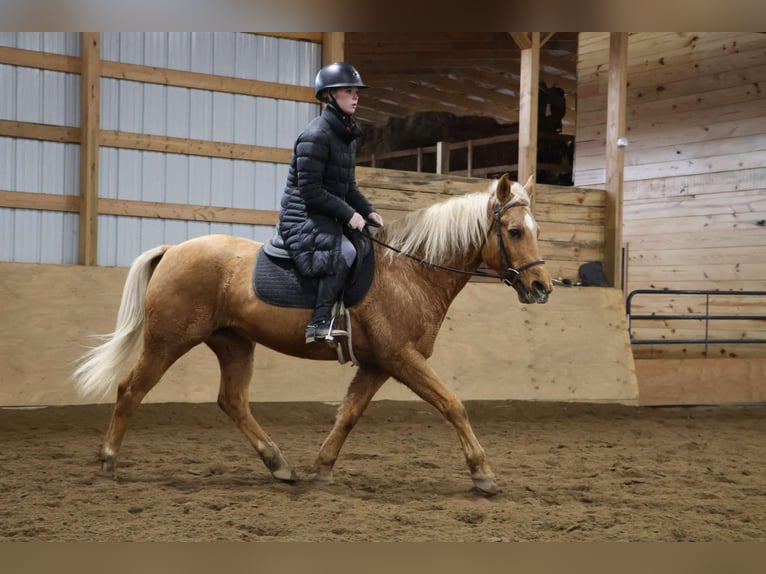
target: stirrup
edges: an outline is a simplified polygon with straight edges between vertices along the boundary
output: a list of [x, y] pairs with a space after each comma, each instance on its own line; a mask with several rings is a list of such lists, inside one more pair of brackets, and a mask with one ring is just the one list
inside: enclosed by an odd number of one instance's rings
[[323, 342], [334, 343], [336, 337], [348, 337], [348, 331], [334, 327], [335, 318], [315, 323], [310, 323], [307, 327], [305, 335], [305, 339], [306, 343], [317, 342]]

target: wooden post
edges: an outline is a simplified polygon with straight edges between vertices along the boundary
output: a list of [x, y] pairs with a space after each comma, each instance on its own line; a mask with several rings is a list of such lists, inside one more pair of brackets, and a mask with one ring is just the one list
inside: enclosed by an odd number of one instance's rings
[[[324, 32], [322, 35], [322, 65], [325, 66], [335, 62], [344, 61], [344, 51], [345, 32]], [[359, 72], [363, 74], [363, 70]]]
[[622, 289], [623, 186], [624, 180], [624, 142], [626, 123], [627, 61], [628, 32], [611, 32], [610, 37], [610, 46], [607, 109], [606, 152], [606, 188], [604, 269], [607, 279], [613, 287]]
[[449, 142], [443, 142], [441, 141], [436, 144], [437, 148], [436, 153], [436, 174], [448, 174], [450, 169], [450, 147]]
[[84, 32], [81, 35], [81, 104], [80, 147], [80, 194], [79, 243], [78, 260], [80, 265], [93, 266], [97, 264], [98, 230], [98, 202], [100, 90], [100, 33]]
[[521, 49], [520, 85], [519, 134], [518, 163], [518, 170], [517, 181], [526, 182], [528, 178], [536, 173], [537, 161], [537, 140], [538, 128], [537, 124], [538, 112], [540, 41], [540, 32], [532, 32], [528, 43], [521, 42], [515, 35], [514, 37]]

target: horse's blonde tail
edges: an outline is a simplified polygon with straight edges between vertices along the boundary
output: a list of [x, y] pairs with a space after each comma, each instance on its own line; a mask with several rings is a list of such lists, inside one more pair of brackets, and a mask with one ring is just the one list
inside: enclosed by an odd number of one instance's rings
[[130, 267], [124, 287], [114, 333], [96, 336], [105, 341], [100, 345], [90, 349], [79, 359], [78, 366], [72, 376], [79, 395], [83, 398], [92, 397], [102, 398], [116, 382], [123, 364], [140, 347], [145, 317], [144, 305], [147, 288], [156, 263], [171, 246], [165, 245], [152, 248], [136, 258]]

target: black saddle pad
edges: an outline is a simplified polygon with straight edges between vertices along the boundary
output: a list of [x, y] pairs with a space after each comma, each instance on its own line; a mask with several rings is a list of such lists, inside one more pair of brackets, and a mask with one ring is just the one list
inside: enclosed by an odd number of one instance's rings
[[[260, 299], [272, 305], [299, 308], [313, 308], [315, 303], [318, 278], [309, 278], [298, 273], [291, 259], [271, 257], [262, 248], [256, 258], [252, 281], [255, 292]], [[346, 307], [351, 307], [362, 299], [367, 292], [372, 282], [375, 266], [374, 251], [369, 244], [364, 246], [357, 245], [357, 253], [361, 254], [361, 263], [358, 257], [351, 269], [347, 280], [343, 299]]]

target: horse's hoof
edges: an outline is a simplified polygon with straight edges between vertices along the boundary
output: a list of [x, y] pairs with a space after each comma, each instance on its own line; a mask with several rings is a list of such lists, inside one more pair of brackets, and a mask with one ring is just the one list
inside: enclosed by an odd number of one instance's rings
[[96, 473], [97, 477], [107, 479], [115, 479], [115, 464], [113, 459], [102, 461], [100, 469]]
[[298, 481], [298, 477], [296, 473], [290, 468], [276, 470], [272, 473], [273, 477], [280, 481], [290, 483], [294, 483]]
[[321, 486], [325, 486], [333, 484], [334, 480], [332, 476], [322, 476], [316, 475], [312, 481], [314, 485]]
[[499, 490], [495, 483], [494, 479], [488, 478], [483, 479], [473, 479], [474, 487], [473, 489], [476, 493], [486, 497], [491, 497], [497, 494]]

